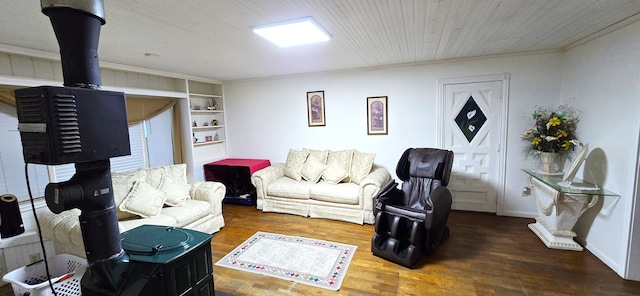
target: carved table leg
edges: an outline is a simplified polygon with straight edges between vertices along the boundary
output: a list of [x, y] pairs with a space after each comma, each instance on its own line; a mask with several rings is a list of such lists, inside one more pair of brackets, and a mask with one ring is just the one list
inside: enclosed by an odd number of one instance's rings
[[543, 242], [549, 248], [580, 251], [584, 248], [572, 239], [577, 235], [572, 230], [578, 219], [586, 210], [594, 205], [598, 200], [598, 196], [586, 195], [577, 195], [563, 194], [534, 178], [530, 178], [529, 182], [532, 187], [537, 202], [539, 215], [536, 219], [536, 223], [529, 224], [528, 226]]

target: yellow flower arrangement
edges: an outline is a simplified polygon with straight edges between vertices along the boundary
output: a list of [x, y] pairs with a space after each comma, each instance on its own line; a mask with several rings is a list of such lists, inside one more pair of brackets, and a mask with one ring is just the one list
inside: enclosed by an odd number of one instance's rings
[[571, 152], [579, 143], [575, 135], [577, 124], [579, 120], [577, 116], [576, 111], [569, 107], [561, 104], [555, 112], [545, 108], [537, 107], [532, 115], [533, 123], [533, 127], [525, 131], [522, 138], [527, 144], [525, 151], [527, 155], [537, 155], [541, 152], [548, 152], [564, 154]]

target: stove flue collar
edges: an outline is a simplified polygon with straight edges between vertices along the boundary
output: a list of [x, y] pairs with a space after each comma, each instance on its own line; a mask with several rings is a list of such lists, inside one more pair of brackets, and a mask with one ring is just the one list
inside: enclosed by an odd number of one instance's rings
[[78, 10], [86, 12], [93, 15], [101, 20], [102, 24], [105, 25], [105, 18], [103, 0], [41, 0], [41, 6], [43, 14], [47, 14], [47, 10], [53, 8], [69, 8]]

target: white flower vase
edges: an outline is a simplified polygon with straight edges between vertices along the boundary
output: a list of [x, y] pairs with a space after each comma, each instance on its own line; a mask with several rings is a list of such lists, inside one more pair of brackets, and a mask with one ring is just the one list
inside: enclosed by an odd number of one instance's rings
[[548, 152], [541, 152], [540, 155], [540, 163], [539, 172], [543, 174], [554, 174], [558, 173], [557, 165], [556, 161], [558, 156], [558, 153]]

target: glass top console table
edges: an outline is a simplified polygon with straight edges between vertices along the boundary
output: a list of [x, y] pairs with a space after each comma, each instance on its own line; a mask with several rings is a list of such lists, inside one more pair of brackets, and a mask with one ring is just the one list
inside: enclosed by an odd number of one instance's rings
[[523, 169], [529, 176], [529, 184], [536, 199], [538, 210], [538, 216], [535, 223], [527, 225], [542, 241], [549, 248], [567, 250], [582, 251], [583, 247], [574, 241], [576, 234], [572, 229], [580, 216], [599, 201], [601, 197], [612, 196], [619, 196], [614, 193], [576, 178], [570, 183], [563, 181], [563, 175], [549, 175], [539, 173], [533, 170]]

